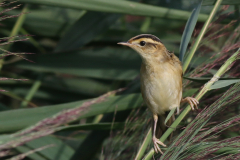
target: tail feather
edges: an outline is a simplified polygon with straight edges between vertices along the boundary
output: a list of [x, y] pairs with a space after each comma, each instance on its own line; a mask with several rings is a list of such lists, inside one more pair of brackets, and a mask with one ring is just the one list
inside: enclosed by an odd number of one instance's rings
[[[159, 139], [168, 128], [168, 126], [169, 128], [175, 119], [174, 113], [169, 120], [168, 120], [166, 124], [164, 124], [166, 118], [169, 112], [167, 112], [163, 115], [159, 115], [158, 117], [158, 120], [156, 130], [156, 135], [155, 133], [156, 138], [158, 138]], [[172, 137], [173, 133], [171, 133], [171, 134], [168, 138], [169, 142]]]

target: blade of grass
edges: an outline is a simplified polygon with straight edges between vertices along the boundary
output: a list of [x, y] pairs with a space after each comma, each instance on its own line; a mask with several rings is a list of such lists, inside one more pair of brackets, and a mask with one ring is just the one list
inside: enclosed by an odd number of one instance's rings
[[[29, 151], [37, 149], [43, 146], [49, 145], [54, 145], [54, 147], [48, 148], [50, 149], [40, 151], [35, 153], [36, 154], [40, 156], [43, 156], [45, 160], [65, 160], [70, 158], [74, 153], [74, 149], [68, 144], [63, 140], [57, 137], [53, 136], [47, 136], [36, 139], [33, 139], [33, 140], [26, 143], [25, 146], [29, 148]], [[23, 153], [24, 153], [21, 149], [21, 147], [16, 147], [17, 150]], [[33, 159], [33, 157], [29, 155], [26, 157]]]
[[99, 114], [101, 115], [94, 116], [96, 117], [94, 118], [93, 123], [99, 123], [102, 118], [103, 118], [103, 114]]
[[183, 59], [188, 45], [190, 40], [196, 24], [197, 22], [198, 16], [200, 12], [202, 1], [201, 1], [197, 7], [193, 10], [191, 15], [188, 20], [183, 33], [180, 46], [180, 55], [179, 59], [180, 59], [182, 63], [183, 61]]
[[175, 109], [172, 109], [166, 118], [164, 122], [165, 126], [167, 123], [167, 122], [172, 116], [175, 112], [175, 110], [178, 108], [173, 108]]
[[[21, 16], [19, 16], [12, 30], [10, 35], [9, 36], [9, 37], [13, 37], [17, 35], [22, 27], [23, 23], [24, 23], [26, 16], [25, 12], [26, 14], [28, 10], [28, 5], [25, 5], [21, 12]], [[12, 45], [6, 45], [8, 46], [4, 49], [8, 50], [11, 46]], [[10, 39], [9, 38], [8, 42], [14, 40], [14, 38]]]
[[10, 159], [8, 160], [21, 160], [29, 156], [30, 156], [36, 152], [39, 152], [46, 149], [50, 147], [54, 147], [54, 145], [53, 144], [49, 144], [35, 149], [33, 149], [28, 151], [13, 157]]
[[[16, 36], [19, 32], [23, 24], [26, 17], [26, 14], [23, 13], [26, 13], [28, 10], [28, 5], [24, 5], [26, 6], [23, 8], [21, 13], [22, 13], [18, 18], [12, 30], [10, 35], [8, 36], [11, 37]], [[1, 71], [4, 61], [4, 59], [0, 59], [0, 69]], [[8, 45], [4, 47], [6, 51], [7, 50], [11, 47], [11, 44]], [[13, 38], [11, 39], [9, 39], [8, 42], [12, 41], [15, 39]]]
[[[204, 95], [210, 90], [211, 90], [211, 86], [228, 70], [229, 70], [233, 62], [239, 58], [239, 53], [240, 49], [238, 49], [238, 51], [233, 54], [221, 67], [217, 72], [212, 78], [210, 81], [208, 81], [197, 95], [195, 98], [198, 100], [200, 100], [203, 96]], [[188, 113], [191, 109], [190, 105], [188, 105], [182, 112], [178, 117], [168, 129], [162, 136], [160, 139], [161, 142], [164, 142], [166, 139], [174, 130], [182, 120]], [[150, 160], [152, 157], [154, 153], [154, 149], [151, 149], [145, 157], [144, 160]]]
[[222, 80], [215, 83], [209, 88], [213, 89], [216, 89], [225, 87], [238, 82], [240, 81], [240, 79], [235, 79], [237, 80]]
[[151, 132], [152, 133], [151, 129], [150, 128], [146, 136], [145, 137], [145, 138], [140, 148], [139, 149], [137, 154], [134, 160], [140, 160], [144, 153], [148, 145], [151, 141], [152, 136]]
[[[38, 41], [36, 41], [33, 37], [29, 36], [31, 37], [28, 37], [30, 42], [42, 53], [46, 53], [46, 50], [40, 45]], [[21, 28], [20, 32], [25, 35], [29, 35], [29, 33], [23, 28]]]
[[41, 85], [41, 76], [42, 78], [41, 74], [38, 79], [38, 80], [35, 81], [32, 86], [29, 90], [29, 91], [25, 98], [26, 101], [22, 101], [21, 106], [22, 108], [23, 106], [23, 108], [27, 106], [28, 102], [30, 102], [34, 95], [37, 91]]
[[151, 17], [146, 17], [142, 24], [141, 29], [140, 27], [140, 31], [144, 33], [145, 32], [147, 32], [150, 26], [152, 19]]
[[[81, 0], [75, 1], [77, 0], [60, 0], [62, 1], [56, 0], [33, 0], [35, 1], [29, 0], [21, 0], [21, 2], [23, 2], [33, 4], [38, 4], [51, 6], [68, 8], [77, 9], [81, 9], [93, 11], [107, 12], [114, 13], [128, 14], [132, 15], [145, 16], [155, 17], [166, 18], [172, 19], [187, 20], [191, 12], [179, 10], [174, 9], [170, 9], [162, 7], [144, 4], [141, 3], [122, 0], [90, 0], [92, 1]], [[199, 21], [204, 21], [208, 18], [206, 14], [200, 14], [199, 17]]]
[[223, 0], [217, 0], [209, 16], [197, 38], [191, 50], [190, 49], [190, 53], [187, 56], [185, 61], [183, 65], [183, 73], [185, 73], [193, 57], [193, 56], [195, 53], [207, 29], [207, 27], [208, 27], [216, 12], [222, 1]]
[[[17, 150], [22, 153], [25, 153], [33, 149], [31, 148], [23, 145], [21, 146], [16, 147], [16, 151]], [[27, 156], [30, 158], [40, 160], [46, 160], [46, 158], [45, 158], [41, 155], [37, 153], [34, 153]]]

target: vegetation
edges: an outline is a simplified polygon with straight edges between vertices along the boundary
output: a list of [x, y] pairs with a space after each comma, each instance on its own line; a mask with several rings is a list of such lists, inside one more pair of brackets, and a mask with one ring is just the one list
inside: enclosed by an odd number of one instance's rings
[[[239, 51], [240, 43], [239, 2], [235, 0], [205, 0], [201, 1], [179, 0], [166, 1], [154, 0], [128, 0], [34, 0], [6, 1], [2, 0], [0, 4], [1, 10], [0, 68], [1, 72], [0, 82], [1, 86], [0, 107], [0, 159], [21, 160], [69, 160], [112, 159], [116, 160], [135, 159], [169, 159], [173, 160], [190, 159], [240, 159], [239, 145], [240, 139], [239, 125], [240, 121], [240, 96]], [[168, 145], [163, 149], [164, 155], [154, 154], [151, 139], [151, 114], [143, 102], [140, 91], [139, 72], [141, 60], [137, 53], [126, 47], [118, 46], [117, 42], [125, 41], [140, 33], [147, 33], [155, 35], [161, 39], [168, 49], [180, 57], [184, 70], [183, 83], [184, 89], [183, 96], [193, 96], [200, 100], [199, 110], [191, 111], [190, 106], [181, 106], [180, 115], [173, 111], [169, 114], [176, 114], [176, 119], [160, 139]], [[174, 133], [171, 141], [165, 141], [172, 132]]]

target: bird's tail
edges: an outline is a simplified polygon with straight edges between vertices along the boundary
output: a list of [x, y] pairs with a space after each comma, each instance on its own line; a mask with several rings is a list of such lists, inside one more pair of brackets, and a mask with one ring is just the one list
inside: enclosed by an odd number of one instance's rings
[[[168, 120], [166, 124], [165, 125], [165, 120], [167, 116], [169, 113], [170, 112], [165, 112], [165, 114], [164, 115], [160, 115], [158, 116], [158, 120], [156, 130], [156, 136], [155, 134], [156, 138], [158, 138], [159, 139], [168, 128], [168, 126], [169, 128], [174, 121], [175, 119], [174, 113], [169, 120]], [[168, 138], [168, 140], [170, 140], [172, 136], [172, 133]]]

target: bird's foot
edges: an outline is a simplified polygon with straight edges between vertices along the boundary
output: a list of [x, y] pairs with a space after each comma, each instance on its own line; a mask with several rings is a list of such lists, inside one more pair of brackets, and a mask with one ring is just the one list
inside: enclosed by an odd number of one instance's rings
[[162, 155], [163, 153], [160, 148], [159, 145], [166, 147], [166, 145], [162, 142], [159, 140], [154, 136], [152, 139], [154, 144], [154, 149], [157, 154], [159, 151]]
[[196, 109], [198, 109], [198, 104], [199, 104], [198, 100], [192, 97], [187, 97], [183, 99], [182, 98], [181, 102], [188, 102], [190, 105], [192, 109], [193, 111], [195, 106]]

